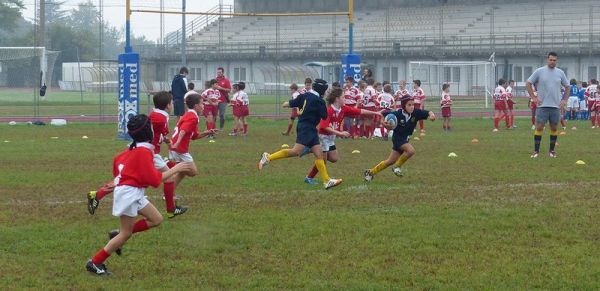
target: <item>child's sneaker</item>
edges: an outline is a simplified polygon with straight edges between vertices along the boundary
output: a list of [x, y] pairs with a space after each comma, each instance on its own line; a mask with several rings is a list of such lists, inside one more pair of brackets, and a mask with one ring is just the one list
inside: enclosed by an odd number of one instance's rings
[[167, 217], [170, 218], [174, 218], [176, 216], [184, 214], [186, 211], [187, 213], [188, 208], [179, 206], [176, 206], [174, 211], [172, 212], [167, 212]]
[[557, 156], [556, 152], [554, 151], [549, 151], [549, 157], [554, 158], [558, 157]]
[[306, 177], [305, 177], [304, 182], [310, 185], [316, 185], [319, 183], [312, 178]]
[[539, 154], [540, 153], [536, 151], [535, 150], [531, 156], [531, 158], [535, 159], [538, 158]]
[[325, 182], [325, 189], [327, 190], [336, 186], [340, 185], [342, 183], [342, 179], [335, 179], [331, 178], [326, 184]]
[[96, 199], [96, 191], [91, 191], [87, 193], [88, 203], [88, 211], [92, 216], [95, 212], [95, 211], [99, 205], [99, 203], [100, 201]]
[[263, 167], [269, 164], [269, 159], [268, 161], [269, 154], [266, 152], [264, 152], [261, 157], [261, 158], [258, 163], [257, 166], [259, 170], [262, 170]]
[[363, 174], [363, 178], [365, 182], [371, 182], [373, 180], [374, 176], [370, 170], [371, 169], [366, 169], [368, 170], [365, 170]]
[[392, 170], [395, 175], [399, 177], [402, 177], [403, 175], [403, 173], [400, 167], [394, 167]]
[[96, 275], [102, 276], [105, 275], [111, 275], [111, 272], [107, 270], [106, 266], [103, 264], [95, 265], [91, 260], [87, 260], [89, 261], [86, 264], [86, 270]]
[[[111, 230], [108, 234], [109, 240], [111, 240], [119, 234], [119, 230], [117, 229], [113, 229], [115, 230]], [[115, 253], [120, 256], [121, 256], [122, 252], [122, 248], [119, 248], [115, 250]]]

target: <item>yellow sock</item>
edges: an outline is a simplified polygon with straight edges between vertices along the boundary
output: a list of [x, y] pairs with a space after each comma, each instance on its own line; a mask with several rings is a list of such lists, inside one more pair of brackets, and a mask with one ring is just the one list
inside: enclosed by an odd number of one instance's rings
[[557, 136], [558, 135], [558, 131], [557, 130], [555, 131], [551, 131], [550, 134], [552, 136]]
[[290, 155], [289, 154], [290, 149], [283, 149], [279, 151], [269, 155], [268, 159], [270, 160], [268, 161], [273, 161], [279, 159], [286, 158]]
[[397, 167], [401, 167], [409, 158], [407, 156], [403, 155], [401, 155], [399, 159], [396, 161], [395, 166]]
[[315, 162], [315, 166], [316, 166], [322, 179], [323, 183], [325, 183], [329, 181], [330, 179], [329, 175], [328, 175], [326, 167], [323, 159], [317, 159]]
[[387, 168], [388, 167], [385, 163], [385, 161], [381, 161], [381, 162], [374, 167], [375, 168], [370, 169], [370, 172], [374, 175]]
[[540, 136], [543, 135], [543, 130], [539, 130], [538, 132], [537, 128], [534, 132], [534, 135]]

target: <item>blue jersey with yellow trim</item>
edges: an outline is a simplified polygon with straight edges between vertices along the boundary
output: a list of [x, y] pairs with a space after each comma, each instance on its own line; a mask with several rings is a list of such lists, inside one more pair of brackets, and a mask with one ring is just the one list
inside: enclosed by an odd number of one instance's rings
[[298, 123], [297, 127], [300, 128], [307, 127], [312, 128], [316, 128], [319, 123], [321, 119], [326, 119], [328, 116], [327, 112], [327, 108], [324, 100], [315, 92], [311, 90], [307, 93], [301, 94], [296, 98], [289, 101], [289, 106], [292, 108], [298, 108]]

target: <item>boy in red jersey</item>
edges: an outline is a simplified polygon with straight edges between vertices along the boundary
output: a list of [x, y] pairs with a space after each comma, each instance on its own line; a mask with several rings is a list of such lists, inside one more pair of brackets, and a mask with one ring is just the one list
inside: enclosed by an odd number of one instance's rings
[[[150, 119], [145, 115], [141, 114], [133, 117], [127, 123], [128, 132], [133, 141], [129, 148], [115, 157], [113, 164], [113, 175], [115, 179], [115, 186], [112, 215], [120, 217], [120, 228], [116, 235], [86, 263], [87, 271], [99, 275], [109, 275], [110, 273], [104, 264], [105, 260], [114, 252], [123, 246], [132, 234], [144, 231], [157, 226], [162, 222], [163, 218], [159, 211], [145, 198], [145, 189], [150, 186], [157, 187], [163, 182], [179, 173], [184, 173], [193, 169], [191, 163], [181, 163], [163, 173], [159, 172], [153, 165], [153, 146], [149, 143], [154, 139]], [[141, 214], [144, 218], [136, 221], [137, 214]]]
[[[157, 92], [153, 97], [153, 102], [155, 107], [149, 116], [154, 133], [152, 143], [154, 150], [154, 167], [161, 172], [166, 172], [169, 168], [160, 155], [160, 145], [164, 142], [170, 144], [167, 135], [169, 132], [168, 126], [169, 114], [172, 108], [172, 98], [171, 94], [165, 91]], [[177, 213], [177, 215], [185, 213], [187, 208], [175, 205], [174, 198], [175, 184], [173, 179], [168, 179], [163, 185], [163, 191], [166, 207], [168, 213]], [[114, 191], [115, 184], [111, 181], [96, 191], [91, 191], [87, 194], [88, 202], [88, 210], [90, 214], [94, 214], [101, 200], [107, 195]], [[119, 249], [118, 254], [121, 254]]]
[[[418, 109], [425, 110], [425, 103], [426, 97], [424, 91], [421, 87], [421, 81], [419, 80], [413, 80], [413, 94], [412, 96], [414, 100], [414, 109]], [[419, 124], [420, 132], [425, 132], [424, 126], [424, 122], [423, 120], [419, 120]]]
[[237, 88], [231, 101], [235, 104], [233, 107], [233, 113], [235, 120], [236, 126], [232, 135], [236, 135], [240, 134], [246, 137], [247, 133], [248, 124], [247, 126], [246, 118], [249, 114], [249, 100], [248, 96], [245, 91], [245, 82], [239, 82], [233, 86]]
[[203, 102], [203, 109], [202, 113], [206, 119], [206, 129], [211, 130], [216, 129], [215, 121], [218, 113], [218, 109], [219, 99], [221, 97], [221, 93], [218, 89], [218, 82], [215, 78], [207, 82], [207, 89], [201, 95]]
[[[371, 78], [366, 80], [367, 87], [364, 92], [362, 108], [366, 110], [373, 111], [377, 111], [376, 100], [378, 96], [377, 92], [374, 87], [375, 80]], [[363, 135], [367, 138], [373, 137], [372, 136], [374, 129], [373, 121], [373, 117], [369, 116], [362, 117], [363, 123]]]
[[[600, 106], [600, 98], [598, 92], [599, 88], [598, 84], [598, 80], [594, 79], [590, 81], [591, 84], [587, 88], [584, 94], [586, 101], [587, 99], [588, 111], [592, 125], [592, 129], [596, 128], [596, 120], [598, 120], [598, 127], [600, 127], [600, 108], [597, 106]], [[595, 116], [594, 114], [595, 111]]]
[[[287, 131], [283, 132], [282, 131], [282, 135], [287, 136], [289, 136], [294, 124], [295, 119], [298, 117], [298, 108], [291, 108], [291, 114], [288, 123]], [[291, 100], [295, 99], [301, 94], [299, 90], [298, 86], [296, 83], [292, 83], [289, 88], [291, 92]]]
[[506, 119], [506, 128], [510, 128], [508, 113], [508, 100], [506, 91], [506, 87], [507, 83], [504, 79], [500, 79], [494, 93], [493, 97], [495, 101], [495, 106], [494, 127], [493, 132], [498, 132], [499, 123], [501, 119]]
[[[354, 87], [354, 78], [350, 76], [345, 78], [345, 83], [343, 88], [344, 96], [344, 104], [351, 107], [358, 108], [358, 104], [360, 101], [360, 93], [358, 88]], [[344, 120], [344, 130], [350, 132], [352, 138], [358, 134], [357, 129], [357, 123], [355, 118], [347, 117]]]
[[451, 84], [443, 84], [442, 89], [442, 94], [440, 102], [443, 120], [443, 128], [445, 132], [447, 132], [451, 131], [450, 121], [451, 119], [451, 110], [452, 100], [449, 93], [450, 85]]
[[[382, 115], [383, 116], [395, 109], [395, 102], [394, 98], [392, 94], [392, 89], [391, 84], [387, 84], [383, 86], [383, 93], [379, 94], [377, 101], [377, 106]], [[375, 124], [380, 124], [380, 128], [381, 134], [384, 140], [388, 140], [388, 136], [385, 127], [382, 125], [380, 116], [375, 116]]]
[[[344, 98], [342, 98], [344, 91], [341, 89], [334, 89], [329, 92], [326, 100], [329, 105], [327, 108], [328, 117], [321, 120], [318, 127], [318, 133], [324, 160], [334, 163], [339, 160], [335, 142], [336, 137], [349, 137], [350, 133], [342, 129], [344, 118], [347, 117], [357, 117], [361, 115], [372, 116], [377, 116], [382, 117], [381, 113], [357, 108], [352, 106], [344, 105]], [[313, 185], [319, 184], [314, 179], [314, 178], [318, 172], [317, 166], [313, 166], [305, 178], [305, 183]]]

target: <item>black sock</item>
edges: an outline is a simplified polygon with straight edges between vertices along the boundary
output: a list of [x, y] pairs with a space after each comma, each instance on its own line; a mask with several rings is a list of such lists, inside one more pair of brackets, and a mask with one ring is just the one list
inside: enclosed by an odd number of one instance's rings
[[542, 136], [540, 135], [534, 135], [534, 150], [535, 152], [539, 152], [540, 144], [541, 144]]
[[550, 135], [550, 151], [554, 151], [555, 150], [555, 146], [557, 141], [557, 137], [559, 136], [556, 135]]

